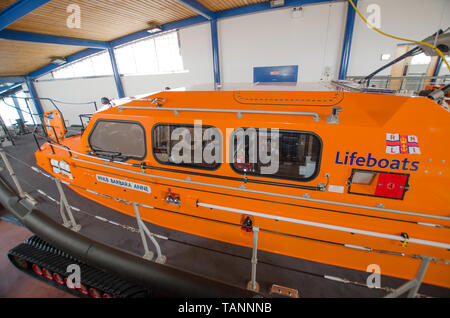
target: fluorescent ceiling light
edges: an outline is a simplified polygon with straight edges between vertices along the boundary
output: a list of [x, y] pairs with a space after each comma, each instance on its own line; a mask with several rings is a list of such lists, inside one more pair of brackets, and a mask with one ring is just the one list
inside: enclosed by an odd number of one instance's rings
[[150, 25], [149, 29], [146, 30], [147, 32], [152, 34], [154, 33], [161, 32], [162, 30], [161, 26], [157, 25]]
[[381, 54], [381, 60], [384, 61], [389, 60], [391, 58], [391, 54]]
[[283, 0], [271, 0], [270, 3], [270, 7], [272, 8], [281, 7], [285, 5], [285, 1]]
[[53, 58], [51, 61], [52, 64], [61, 65], [65, 64], [68, 61], [64, 58]]

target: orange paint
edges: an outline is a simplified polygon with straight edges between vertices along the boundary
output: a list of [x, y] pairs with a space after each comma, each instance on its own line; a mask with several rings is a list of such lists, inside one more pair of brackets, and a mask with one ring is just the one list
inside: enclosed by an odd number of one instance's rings
[[[45, 130], [48, 136], [54, 140], [63, 138], [65, 135], [67, 131], [65, 126], [64, 121], [60, 112], [56, 110], [52, 110], [45, 113], [43, 117], [44, 124]], [[56, 137], [55, 139], [55, 135], [56, 133]]]
[[[448, 139], [450, 135], [450, 116], [445, 109], [424, 97], [417, 98], [341, 91], [330, 89], [300, 91], [296, 88], [279, 88], [278, 92], [262, 86], [258, 91], [225, 89], [220, 90], [168, 91], [158, 93], [145, 98], [159, 98], [160, 107], [167, 110], [133, 109], [121, 109], [117, 106], [94, 114], [83, 135], [64, 139], [62, 143], [78, 153], [70, 157], [66, 149], [56, 148], [54, 155], [47, 144], [36, 155], [38, 165], [54, 176], [66, 181], [110, 196], [153, 206], [154, 209], [140, 208], [142, 218], [149, 222], [188, 233], [243, 246], [252, 247], [252, 235], [241, 228], [246, 215], [199, 207], [198, 202], [271, 215], [400, 236], [402, 232], [413, 238], [450, 244], [450, 194], [450, 179]], [[264, 183], [245, 183], [244, 176], [235, 172], [227, 162], [223, 162], [218, 169], [209, 171], [192, 168], [163, 165], [155, 159], [152, 149], [152, 129], [157, 123], [192, 124], [199, 119], [206, 125], [214, 126], [222, 131], [223, 145], [228, 145], [226, 128], [254, 127], [315, 133], [323, 141], [319, 172], [314, 179], [305, 182], [249, 175], [249, 179], [264, 181]], [[364, 271], [371, 264], [379, 264], [382, 274], [408, 279], [414, 279], [421, 261], [413, 257], [394, 255], [401, 253], [409, 255], [429, 255], [441, 260], [450, 260], [450, 252], [444, 248], [386, 239], [251, 216], [254, 226], [260, 227], [258, 248], [271, 252]], [[145, 130], [147, 153], [142, 160], [128, 160], [129, 165], [109, 163], [94, 156], [83, 156], [91, 151], [88, 138], [98, 119], [125, 120], [140, 123]], [[408, 174], [408, 185], [402, 199], [396, 199], [348, 193], [348, 182], [353, 169]], [[399, 134], [403, 136], [417, 136], [421, 153], [409, 153], [406, 147], [398, 154], [386, 153], [386, 134]], [[317, 122], [310, 116], [275, 114], [221, 113], [181, 110], [176, 113], [169, 108], [181, 108], [315, 112], [321, 117]], [[423, 282], [450, 288], [450, 265], [431, 262]], [[78, 193], [120, 212], [134, 216], [134, 207], [72, 187]], [[97, 175], [127, 181], [131, 184], [147, 185], [152, 193], [98, 181]], [[73, 180], [62, 174], [55, 174], [50, 164], [50, 158], [69, 163]], [[120, 106], [157, 107], [154, 101], [135, 100], [126, 102]], [[353, 184], [354, 188], [373, 195], [378, 176], [369, 185]], [[340, 106], [339, 124], [328, 123], [326, 119], [335, 106]], [[312, 190], [320, 184], [330, 185], [334, 192]], [[179, 199], [179, 206], [166, 200], [169, 192]], [[370, 252], [347, 247], [343, 244], [371, 248]], [[386, 210], [404, 211], [426, 215], [422, 216], [390, 212]], [[377, 159], [378, 165], [368, 168], [373, 162]], [[397, 187], [390, 185], [383, 192]], [[312, 189], [304, 189], [293, 186], [306, 186]], [[427, 226], [417, 222], [437, 225]]]

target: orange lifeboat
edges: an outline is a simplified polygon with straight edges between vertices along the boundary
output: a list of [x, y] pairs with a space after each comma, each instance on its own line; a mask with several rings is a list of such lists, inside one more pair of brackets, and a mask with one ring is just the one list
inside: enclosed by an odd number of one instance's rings
[[424, 256], [433, 257], [423, 282], [450, 288], [450, 195], [450, 179], [448, 139], [450, 135], [450, 117], [447, 109], [427, 98], [378, 93], [348, 91], [330, 84], [315, 86], [301, 84], [297, 86], [278, 86], [256, 85], [245, 87], [200, 88], [183, 91], [164, 91], [140, 98], [128, 98], [94, 114], [82, 135], [64, 138], [43, 145], [36, 155], [38, 165], [55, 177], [59, 178], [80, 194], [119, 212], [134, 216], [133, 206], [125, 202], [136, 202], [142, 205], [140, 213], [143, 220], [165, 227], [242, 246], [252, 247], [252, 228], [259, 227], [259, 249], [271, 252], [364, 271], [372, 264], [378, 265], [382, 274], [413, 280]]

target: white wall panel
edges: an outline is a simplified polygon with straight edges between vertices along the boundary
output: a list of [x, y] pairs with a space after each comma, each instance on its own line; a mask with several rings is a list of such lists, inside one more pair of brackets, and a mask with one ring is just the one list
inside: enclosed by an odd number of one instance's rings
[[319, 81], [327, 67], [332, 72], [332, 77], [337, 77], [342, 41], [344, 33], [344, 23], [346, 11], [346, 4], [342, 2], [331, 4], [311, 5], [305, 6], [301, 17], [293, 18], [291, 8], [277, 10], [219, 20], [219, 36], [222, 76], [224, 82], [253, 82], [253, 67], [258, 66], [299, 65], [299, 81]]

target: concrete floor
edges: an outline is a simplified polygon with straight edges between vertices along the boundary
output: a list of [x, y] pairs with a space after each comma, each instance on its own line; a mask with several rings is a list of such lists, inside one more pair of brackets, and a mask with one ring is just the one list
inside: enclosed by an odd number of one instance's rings
[[[356, 297], [382, 297], [387, 294], [384, 290], [371, 289], [354, 284], [346, 284], [325, 279], [323, 275], [345, 278], [355, 282], [365, 283], [368, 273], [330, 265], [259, 251], [258, 258], [257, 278], [263, 294], [268, 295], [273, 283], [300, 290], [300, 296], [308, 298], [337, 297], [341, 298]], [[250, 278], [252, 249], [232, 245], [164, 228], [151, 224], [147, 224], [153, 233], [165, 236], [169, 240], [159, 240], [163, 252], [167, 257], [167, 264], [182, 269], [244, 288]], [[136, 227], [136, 219], [100, 205], [81, 196], [64, 186], [69, 203], [87, 213], [75, 213], [76, 220], [82, 225], [81, 234], [90, 238], [137, 255], [143, 256], [143, 248], [138, 233], [131, 232], [115, 225], [100, 221], [91, 215], [105, 218], [123, 225]], [[7, 224], [0, 223], [0, 297], [72, 297], [42, 283], [24, 276], [10, 265], [5, 256], [8, 250], [20, 244], [32, 234], [25, 229]], [[37, 188], [54, 198], [58, 198], [58, 193], [54, 183], [43, 176], [32, 171], [19, 161], [11, 159], [10, 161], [25, 190], [39, 202], [37, 207], [56, 220], [60, 221], [58, 206], [38, 193]], [[7, 147], [7, 152], [30, 165], [35, 165], [34, 153], [36, 148], [32, 135], [19, 137], [16, 147]], [[429, 296], [450, 297], [450, 290], [423, 284], [419, 292]], [[397, 278], [382, 276], [382, 285], [394, 288], [401, 286], [405, 281]], [[4, 170], [0, 174], [12, 185], [10, 178]], [[0, 167], [4, 164], [0, 161]]]
[[[6, 256], [8, 251], [27, 239], [33, 234], [25, 228], [5, 222], [0, 217], [0, 294], [0, 298], [75, 298], [70, 294], [66, 293], [52, 286], [48, 285], [25, 274], [16, 269], [10, 262]], [[5, 215], [6, 211], [0, 212], [0, 216]]]

